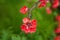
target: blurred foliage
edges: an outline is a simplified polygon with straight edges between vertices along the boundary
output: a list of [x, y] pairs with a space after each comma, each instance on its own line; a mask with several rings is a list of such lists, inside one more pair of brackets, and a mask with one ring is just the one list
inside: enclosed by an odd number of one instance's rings
[[[0, 0], [0, 40], [53, 40], [55, 35], [54, 31], [56, 24], [55, 26], [55, 22], [53, 18], [54, 18], [54, 15], [56, 15], [56, 11], [49, 15], [47, 14], [45, 8], [47, 7], [42, 8], [38, 8], [38, 7], [33, 10], [32, 13], [32, 19], [36, 19], [37, 21], [37, 31], [35, 33], [31, 34], [25, 34], [25, 33], [21, 31], [20, 27], [22, 23], [22, 19], [27, 16], [27, 14], [25, 15], [21, 14], [19, 11], [21, 7], [25, 5], [29, 7], [30, 9], [31, 7], [34, 3], [35, 2], [39, 0]], [[47, 5], [50, 6], [50, 4]], [[54, 13], [54, 14], [53, 15], [53, 13]]]

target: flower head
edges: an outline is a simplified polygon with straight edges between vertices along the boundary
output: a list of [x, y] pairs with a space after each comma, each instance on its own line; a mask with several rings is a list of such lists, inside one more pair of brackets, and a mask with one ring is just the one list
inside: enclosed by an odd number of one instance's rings
[[51, 14], [52, 12], [50, 8], [48, 7], [46, 7], [46, 10], [47, 14]]
[[27, 6], [23, 6], [20, 10], [20, 11], [22, 14], [26, 14], [28, 10]]
[[53, 8], [57, 8], [59, 5], [59, 1], [58, 0], [54, 0], [52, 7]]
[[59, 34], [60, 32], [60, 27], [59, 27], [55, 29], [55, 33]]
[[23, 18], [22, 22], [23, 20], [23, 23], [25, 23], [29, 22], [29, 18]]
[[60, 15], [57, 15], [56, 18], [57, 21], [60, 22]]
[[23, 23], [21, 26], [21, 30], [25, 32], [26, 33], [34, 33], [36, 30], [37, 23], [36, 20], [30, 20], [26, 23]]
[[41, 2], [38, 7], [41, 8], [41, 7], [45, 7], [46, 6], [46, 2]]

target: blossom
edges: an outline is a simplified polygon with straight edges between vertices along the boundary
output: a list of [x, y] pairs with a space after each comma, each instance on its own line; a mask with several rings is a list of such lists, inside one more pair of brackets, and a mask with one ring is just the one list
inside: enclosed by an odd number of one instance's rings
[[46, 2], [41, 2], [38, 7], [41, 8], [41, 7], [45, 7], [46, 6]]
[[29, 22], [29, 18], [23, 18], [22, 22], [23, 20], [23, 23], [25, 23]]
[[26, 33], [32, 33], [36, 32], [36, 29], [37, 23], [35, 19], [31, 20], [30, 19], [27, 23], [23, 23], [21, 26], [21, 30], [25, 32]]
[[20, 11], [22, 14], [26, 14], [28, 10], [28, 7], [27, 6], [23, 6], [20, 10]]
[[50, 8], [48, 7], [46, 7], [46, 10], [47, 14], [51, 14], [52, 12]]
[[59, 13], [56, 17], [56, 19], [59, 23], [60, 21], [60, 17]]
[[57, 8], [59, 6], [59, 2], [60, 1], [56, 0], [53, 2], [52, 8]]
[[55, 33], [59, 34], [60, 32], [60, 27], [59, 27], [55, 29]]
[[39, 0], [40, 2], [39, 7], [38, 5], [39, 8], [47, 6], [45, 5], [50, 1], [48, 0]]

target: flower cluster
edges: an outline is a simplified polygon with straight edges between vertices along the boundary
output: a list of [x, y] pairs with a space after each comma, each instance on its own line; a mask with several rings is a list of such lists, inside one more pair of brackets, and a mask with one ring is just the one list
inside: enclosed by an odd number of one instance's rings
[[[36, 19], [31, 20], [30, 18], [31, 13], [29, 13], [29, 11], [31, 12], [34, 7], [36, 7], [38, 5], [39, 8], [46, 7], [46, 12], [47, 12], [47, 14], [51, 14], [52, 12], [51, 6], [53, 9], [56, 9], [59, 6], [59, 0], [40, 0], [38, 1], [38, 4], [36, 3], [35, 5], [32, 6], [31, 10], [27, 6], [24, 6], [20, 9], [20, 11], [22, 14], [27, 14], [28, 13], [28, 17], [23, 19], [23, 24], [21, 25], [21, 30], [24, 31], [25, 33], [34, 33], [36, 31], [37, 22], [36, 22]], [[60, 33], [60, 23], [58, 24], [58, 28], [55, 30], [55, 33]], [[60, 22], [60, 15], [57, 15], [56, 18], [57, 21]], [[50, 6], [50, 7], [47, 6], [47, 3], [49, 3], [50, 2], [52, 5]], [[51, 2], [51, 1], [53, 1]], [[39, 4], [39, 5], [38, 4]]]
[[[56, 17], [56, 20], [58, 24], [56, 29], [55, 30], [56, 36], [54, 40], [60, 40], [60, 15], [59, 13]], [[58, 8], [59, 4], [59, 0], [54, 0], [52, 6], [53, 10], [54, 9]]]
[[57, 28], [55, 30], [56, 36], [54, 40], [60, 40], [60, 15], [59, 13], [56, 17], [56, 21], [58, 22]]
[[[28, 18], [23, 18], [23, 24], [21, 26], [21, 30], [25, 32], [26, 33], [34, 33], [36, 30], [37, 23], [35, 19], [31, 20]], [[23, 6], [20, 10], [20, 11], [22, 14], [26, 14], [28, 11], [28, 7], [27, 6]]]
[[58, 26], [55, 31], [56, 34], [59, 34], [60, 32], [60, 15], [58, 15], [57, 14], [56, 19], [58, 23]]
[[40, 0], [40, 3], [38, 7], [40, 8], [45, 7], [47, 8], [46, 9], [47, 14], [51, 14], [52, 12], [50, 8], [51, 7], [46, 7], [48, 5], [46, 4], [49, 3], [49, 0]]
[[40, 2], [39, 7], [42, 8], [40, 7], [45, 7], [46, 5], [49, 1], [47, 0], [39, 0]]

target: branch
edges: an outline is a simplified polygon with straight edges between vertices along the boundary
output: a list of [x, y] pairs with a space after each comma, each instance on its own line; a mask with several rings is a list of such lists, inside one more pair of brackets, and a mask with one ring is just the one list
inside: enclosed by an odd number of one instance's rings
[[40, 1], [36, 2], [28, 11], [28, 18], [31, 19], [31, 13], [34, 8], [37, 7], [37, 6]]

